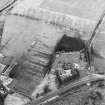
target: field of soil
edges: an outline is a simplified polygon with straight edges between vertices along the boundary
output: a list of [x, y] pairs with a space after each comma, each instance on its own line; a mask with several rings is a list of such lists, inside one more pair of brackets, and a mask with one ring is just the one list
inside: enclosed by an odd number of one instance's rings
[[44, 2], [40, 4], [41, 9], [42, 8], [44, 8], [57, 12], [59, 12], [71, 15], [80, 17], [85, 18], [92, 20], [96, 20], [101, 14], [105, 8], [105, 1], [103, 0], [56, 0], [58, 1], [50, 0], [45, 0]]

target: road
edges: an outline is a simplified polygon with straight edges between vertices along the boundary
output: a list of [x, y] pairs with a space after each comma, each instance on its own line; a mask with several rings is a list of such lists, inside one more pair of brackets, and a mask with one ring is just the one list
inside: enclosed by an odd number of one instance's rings
[[72, 89], [79, 86], [86, 84], [86, 83], [95, 81], [100, 80], [104, 80], [105, 78], [105, 76], [103, 75], [95, 74], [91, 74], [87, 76], [82, 78], [77, 81], [73, 83], [71, 83], [66, 86], [61, 87], [60, 89], [53, 93], [50, 93], [43, 97], [38, 99], [37, 100], [32, 102], [31, 105], [44, 105], [49, 103], [49, 104], [56, 101], [57, 100], [58, 100], [64, 97], [65, 95], [70, 94], [70, 90], [72, 93]]

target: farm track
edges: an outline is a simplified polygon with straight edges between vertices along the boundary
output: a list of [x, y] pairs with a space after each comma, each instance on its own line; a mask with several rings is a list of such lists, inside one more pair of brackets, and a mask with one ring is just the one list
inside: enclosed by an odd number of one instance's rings
[[4, 9], [5, 10], [13, 4], [15, 4], [13, 3], [17, 0], [1, 0], [0, 3], [0, 11], [1, 13]]

